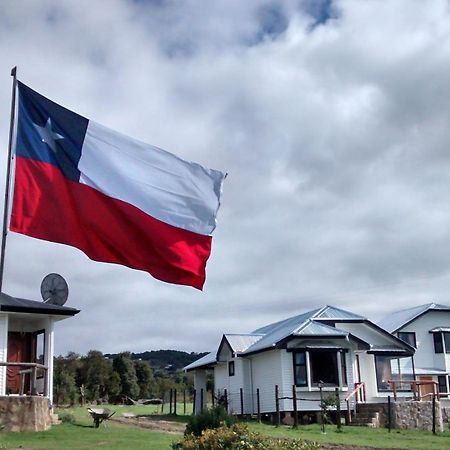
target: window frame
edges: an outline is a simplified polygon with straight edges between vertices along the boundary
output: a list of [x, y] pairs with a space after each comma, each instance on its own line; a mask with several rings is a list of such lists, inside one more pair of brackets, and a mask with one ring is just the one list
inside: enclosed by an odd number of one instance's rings
[[235, 361], [233, 360], [228, 362], [228, 373], [229, 377], [235, 376]]
[[444, 343], [443, 336], [442, 332], [438, 331], [440, 332], [432, 332], [433, 336], [434, 352], [436, 354], [443, 354], [444, 352]]
[[[313, 382], [313, 377], [314, 369], [312, 365], [312, 361], [311, 354], [330, 353], [334, 354], [335, 364], [335, 376], [338, 384], [330, 383], [325, 383], [324, 388], [341, 388], [348, 389], [347, 370], [347, 362], [345, 356], [347, 349], [342, 348], [332, 349], [327, 348], [303, 349], [299, 348], [290, 350], [293, 354], [293, 371], [294, 385], [298, 388], [307, 388], [311, 390], [319, 389], [318, 382]], [[299, 381], [297, 375], [297, 367], [302, 367], [305, 374], [305, 383]], [[304, 356], [304, 363], [298, 363], [296, 355], [303, 354]]]
[[[397, 333], [397, 337], [408, 344], [414, 346], [412, 347], [417, 348], [416, 333], [414, 332], [406, 332], [402, 331]], [[409, 339], [404, 339], [400, 336], [402, 335], [412, 337], [412, 339], [413, 343], [411, 343]]]

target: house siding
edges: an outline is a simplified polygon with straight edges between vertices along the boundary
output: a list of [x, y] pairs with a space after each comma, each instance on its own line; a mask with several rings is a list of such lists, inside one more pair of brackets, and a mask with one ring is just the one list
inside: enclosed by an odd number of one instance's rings
[[428, 331], [437, 327], [450, 327], [450, 311], [433, 311], [431, 310], [400, 329], [401, 332], [415, 332], [417, 348], [414, 358], [416, 368], [435, 368], [443, 370], [450, 371], [450, 354], [436, 354], [434, 349], [433, 334]]
[[279, 350], [272, 350], [255, 355], [251, 358], [252, 362], [253, 384], [253, 393], [254, 403], [253, 407], [255, 412], [257, 411], [256, 398], [256, 390], [259, 389], [260, 393], [260, 397], [261, 413], [276, 411], [275, 400], [275, 385], [282, 386], [283, 377], [283, 373], [280, 369], [283, 357], [282, 352], [286, 353], [285, 351]]

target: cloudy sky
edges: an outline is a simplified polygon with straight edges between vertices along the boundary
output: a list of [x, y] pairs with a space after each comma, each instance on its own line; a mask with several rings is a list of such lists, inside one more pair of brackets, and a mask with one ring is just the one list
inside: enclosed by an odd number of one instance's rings
[[434, 301], [450, 305], [450, 3], [446, 0], [252, 0], [134, 0], [22, 0], [3, 0], [0, 4], [0, 94], [1, 192], [4, 185], [11, 91], [10, 69], [17, 64], [20, 80], [59, 103], [95, 121], [209, 167], [228, 172], [204, 291], [161, 283], [145, 273], [123, 267], [93, 262], [78, 250], [12, 233], [8, 234], [4, 291], [10, 295], [40, 300], [40, 282], [47, 273], [58, 272], [68, 280], [70, 293], [67, 305], [83, 310], [78, 316], [57, 324], [56, 352], [99, 350], [107, 352], [171, 349], [202, 351], [214, 349], [224, 332], [247, 332], [276, 320], [330, 303], [377, 320], [391, 311]]

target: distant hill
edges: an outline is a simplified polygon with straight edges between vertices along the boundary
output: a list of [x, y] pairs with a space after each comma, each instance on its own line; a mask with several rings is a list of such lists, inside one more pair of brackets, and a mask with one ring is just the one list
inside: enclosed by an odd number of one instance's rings
[[[200, 353], [193, 352], [189, 353], [175, 350], [159, 350], [155, 351], [147, 351], [140, 353], [131, 353], [132, 359], [140, 359], [148, 362], [151, 367], [159, 369], [163, 369], [171, 365], [172, 370], [177, 370], [182, 368], [194, 361], [207, 354], [206, 352]], [[110, 359], [114, 359], [118, 354], [105, 354], [104, 356]]]

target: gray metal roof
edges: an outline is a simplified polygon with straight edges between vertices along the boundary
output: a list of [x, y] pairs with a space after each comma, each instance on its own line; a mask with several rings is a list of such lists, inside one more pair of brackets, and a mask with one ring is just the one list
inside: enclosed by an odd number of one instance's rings
[[[331, 327], [324, 328], [320, 326], [320, 320], [334, 320], [339, 321], [346, 320], [350, 321], [357, 320], [365, 320], [363, 317], [344, 310], [327, 305], [327, 306], [320, 308], [265, 326], [252, 332], [266, 335], [253, 345], [248, 348], [244, 353], [252, 353], [273, 347], [282, 340], [290, 336], [300, 335], [302, 330], [305, 329], [305, 334], [311, 335], [314, 327], [320, 336], [323, 333], [330, 335], [332, 334]], [[339, 332], [334, 329], [334, 335], [342, 336], [342, 332]]]
[[230, 345], [233, 352], [238, 353], [243, 352], [262, 338], [264, 336], [261, 334], [247, 334], [243, 335], [237, 334], [224, 334], [225, 337]]
[[80, 312], [78, 309], [41, 302], [19, 298], [10, 296], [4, 293], [0, 293], [0, 311], [5, 312], [18, 312], [25, 313], [46, 314], [53, 315], [72, 316]]
[[430, 333], [443, 332], [450, 332], [450, 327], [436, 327], [431, 330], [429, 330]]
[[[243, 355], [257, 352], [267, 350], [274, 347], [285, 339], [293, 337], [310, 337], [314, 336], [339, 337], [351, 336], [348, 331], [326, 324], [333, 321], [340, 322], [350, 322], [359, 321], [370, 322], [365, 318], [356, 314], [337, 308], [328, 305], [320, 308], [273, 323], [257, 329], [251, 333], [246, 335], [236, 334], [225, 334], [222, 339], [222, 343], [226, 339], [234, 352]], [[205, 367], [216, 363], [216, 353], [212, 352], [206, 356], [190, 364], [184, 370], [190, 370], [197, 368]], [[409, 346], [391, 335], [392, 340], [400, 342], [401, 346], [385, 346], [378, 348], [371, 346], [371, 350], [376, 351], [383, 351], [405, 353], [405, 347]], [[372, 327], [377, 327], [373, 323]]]
[[342, 309], [327, 305], [326, 307], [318, 311], [314, 316], [315, 319], [319, 319], [344, 320], [348, 321], [351, 320], [366, 320], [366, 318], [362, 316], [358, 315]]
[[217, 363], [216, 358], [216, 354], [215, 352], [211, 352], [199, 359], [184, 367], [184, 370], [189, 371], [198, 368], [212, 366]]
[[450, 311], [450, 306], [440, 304], [432, 303], [421, 305], [407, 309], [401, 310], [390, 314], [378, 322], [378, 325], [391, 333], [393, 333], [397, 331], [409, 323], [413, 320], [430, 310], [443, 311]]
[[313, 336], [311, 335], [320, 336], [329, 336], [331, 337], [336, 336], [340, 337], [342, 336], [346, 336], [349, 334], [347, 331], [336, 328], [310, 319], [300, 328], [292, 334], [295, 336]]

